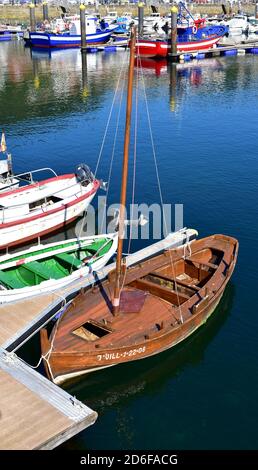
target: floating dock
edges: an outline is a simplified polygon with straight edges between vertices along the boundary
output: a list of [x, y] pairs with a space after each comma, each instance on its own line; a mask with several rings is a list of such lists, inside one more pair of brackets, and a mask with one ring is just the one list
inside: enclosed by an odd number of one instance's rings
[[[223, 56], [232, 55], [257, 54], [258, 54], [258, 41], [254, 42], [250, 42], [238, 43], [227, 45], [219, 45], [216, 47], [205, 50], [199, 50], [188, 52], [179, 52], [177, 55], [177, 61], [183, 60], [185, 61], [189, 61], [192, 59], [196, 59], [201, 60], [207, 58]], [[168, 57], [169, 62], [172, 58], [169, 52]]]
[[93, 424], [96, 420], [98, 414], [55, 385], [28, 366], [13, 353], [9, 353], [0, 348], [0, 420], [1, 424], [0, 431], [0, 450], [9, 450], [53, 449], [82, 430]]

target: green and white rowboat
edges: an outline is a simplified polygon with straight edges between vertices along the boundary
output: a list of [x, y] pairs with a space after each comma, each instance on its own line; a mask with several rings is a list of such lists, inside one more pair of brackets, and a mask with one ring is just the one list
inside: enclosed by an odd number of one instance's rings
[[72, 239], [44, 245], [38, 245], [26, 250], [11, 254], [7, 254], [0, 257], [0, 303], [6, 303], [58, 290], [66, 286], [72, 282], [104, 267], [110, 259], [115, 254], [117, 247], [117, 233], [99, 235], [91, 237], [84, 237], [80, 239]]

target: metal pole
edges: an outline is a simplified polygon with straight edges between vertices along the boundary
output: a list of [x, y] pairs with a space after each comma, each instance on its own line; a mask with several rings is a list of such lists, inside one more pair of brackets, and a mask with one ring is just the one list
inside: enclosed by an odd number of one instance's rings
[[258, 2], [256, 2], [255, 5], [255, 18], [258, 19]]
[[30, 29], [31, 31], [35, 31], [36, 30], [36, 26], [35, 11], [35, 7], [34, 3], [32, 3], [29, 5], [30, 11]]
[[49, 17], [48, 19], [48, 5], [47, 1], [45, 1], [42, 3], [43, 7], [43, 21], [48, 21]]
[[140, 2], [138, 5], [138, 36], [141, 37], [143, 36], [143, 32], [144, 14], [144, 3]]
[[177, 18], [178, 10], [176, 6], [173, 6], [171, 9], [171, 51], [169, 55], [170, 58], [172, 62], [175, 62], [177, 59]]
[[120, 201], [119, 223], [118, 236], [118, 243], [116, 263], [116, 272], [113, 303], [113, 314], [115, 315], [119, 312], [120, 302], [120, 282], [122, 267], [122, 254], [123, 250], [124, 228], [125, 209], [126, 201], [127, 182], [128, 170], [129, 149], [130, 137], [131, 120], [132, 102], [133, 88], [134, 66], [136, 34], [136, 29], [134, 26], [131, 33], [130, 50], [130, 56], [128, 76], [127, 98], [126, 117], [124, 147], [123, 169], [122, 174], [122, 179]]
[[84, 4], [80, 4], [80, 19], [81, 37], [81, 50], [82, 52], [86, 52], [86, 21], [85, 12], [86, 8]]

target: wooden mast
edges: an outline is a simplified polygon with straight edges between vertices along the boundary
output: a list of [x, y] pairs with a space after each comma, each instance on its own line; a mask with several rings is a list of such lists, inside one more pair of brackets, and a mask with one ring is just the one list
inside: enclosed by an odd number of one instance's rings
[[126, 202], [127, 179], [128, 173], [128, 164], [129, 150], [130, 136], [131, 118], [132, 102], [133, 86], [134, 64], [134, 58], [136, 35], [136, 29], [134, 26], [132, 29], [130, 45], [130, 55], [128, 75], [127, 100], [126, 117], [124, 147], [122, 179], [120, 201], [119, 227], [118, 232], [118, 243], [116, 265], [116, 272], [113, 303], [113, 315], [117, 314], [119, 310], [120, 298], [120, 286], [121, 268], [123, 247], [124, 229], [125, 208]]

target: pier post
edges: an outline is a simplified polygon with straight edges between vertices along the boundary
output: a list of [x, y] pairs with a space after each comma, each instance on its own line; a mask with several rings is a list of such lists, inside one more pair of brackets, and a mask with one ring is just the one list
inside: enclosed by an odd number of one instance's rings
[[43, 21], [48, 21], [49, 17], [48, 19], [48, 5], [47, 1], [43, 1], [42, 6], [43, 4]]
[[30, 31], [34, 31], [36, 30], [36, 26], [35, 11], [35, 5], [36, 4], [32, 3], [29, 5], [30, 11]]
[[258, 19], [258, 0], [255, 4], [255, 18]]
[[138, 36], [141, 37], [143, 36], [143, 32], [144, 14], [144, 3], [140, 2], [138, 4]]
[[175, 62], [177, 61], [177, 18], [178, 10], [176, 6], [173, 6], [171, 9], [171, 49], [169, 54], [168, 54], [170, 61]]
[[81, 37], [81, 52], [85, 53], [86, 51], [86, 23], [85, 12], [86, 8], [84, 4], [80, 4], [80, 19]]

